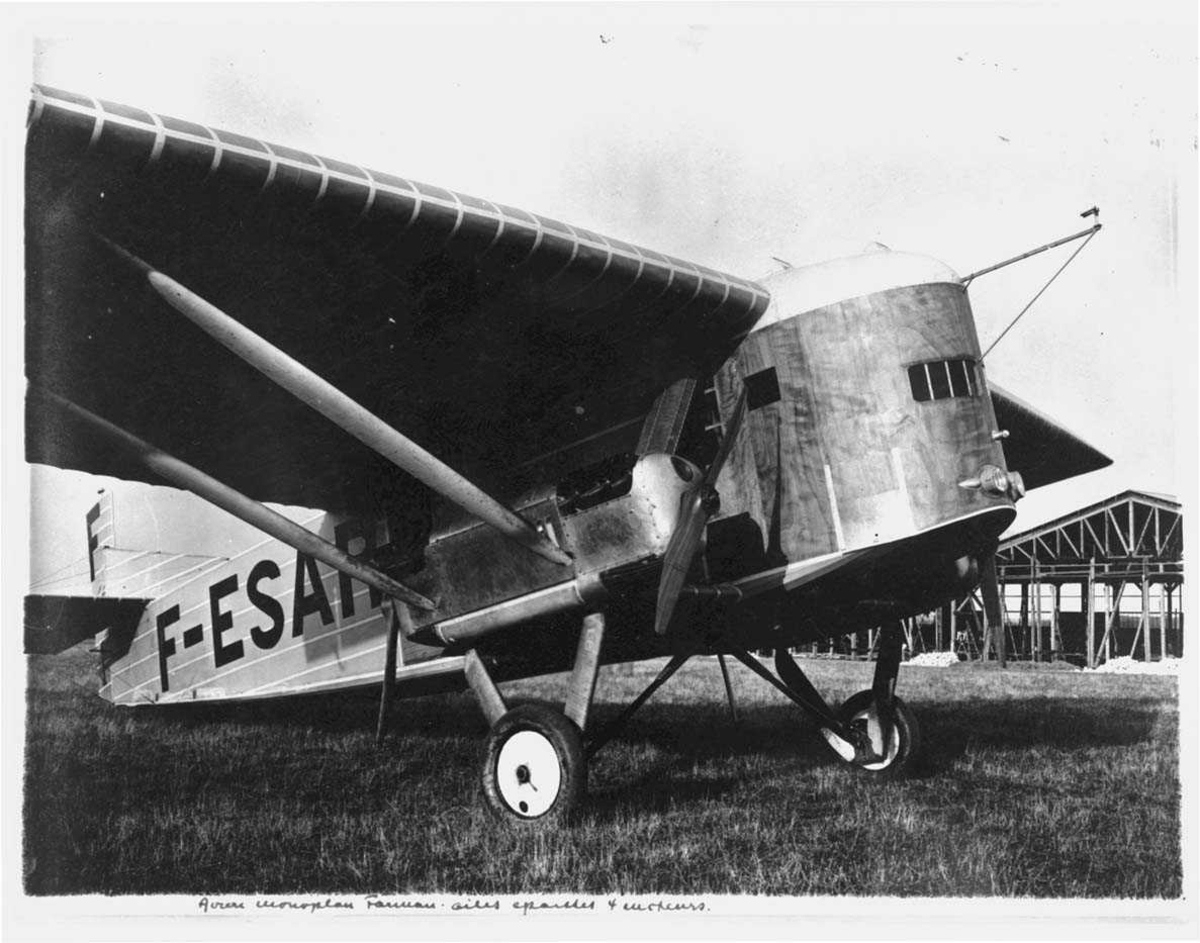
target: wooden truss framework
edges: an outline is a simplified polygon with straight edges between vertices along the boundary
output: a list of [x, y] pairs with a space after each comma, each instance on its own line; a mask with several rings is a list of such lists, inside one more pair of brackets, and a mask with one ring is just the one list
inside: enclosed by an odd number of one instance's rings
[[[1122, 599], [1129, 585], [1136, 585], [1142, 602], [1137, 630], [1128, 655], [1141, 654], [1146, 661], [1152, 658], [1152, 627], [1157, 622], [1160, 653], [1167, 653], [1167, 628], [1182, 625], [1182, 610], [1175, 616], [1175, 591], [1183, 582], [1182, 508], [1178, 502], [1163, 496], [1130, 490], [1005, 540], [997, 551], [997, 568], [1003, 602], [1005, 584], [1017, 584], [1022, 588], [1018, 632], [1027, 634], [1033, 659], [1056, 658], [1062, 647], [1060, 624], [1062, 586], [1079, 584], [1086, 616], [1086, 654], [1089, 667], [1112, 655]], [[1160, 607], [1157, 620], [1151, 618], [1149, 587], [1156, 582], [1162, 586], [1165, 611]], [[1097, 639], [1095, 588], [1102, 585], [1106, 604], [1102, 631]], [[1053, 603], [1049, 613], [1043, 613], [1042, 585], [1053, 586]], [[1044, 638], [1045, 615], [1049, 615], [1049, 639]]]
[[[1061, 609], [1063, 585], [1079, 585], [1087, 619], [1087, 662], [1090, 667], [1113, 656], [1122, 599], [1130, 585], [1137, 586], [1143, 603], [1133, 644], [1126, 654], [1152, 658], [1152, 632], [1158, 628], [1158, 652], [1167, 653], [1167, 629], [1182, 628], [1182, 596], [1176, 592], [1183, 581], [1182, 505], [1164, 496], [1131, 490], [1003, 541], [996, 554], [1002, 626], [1005, 632], [1005, 650], [1010, 653], [1026, 651], [1035, 660], [1056, 660], [1062, 652]], [[933, 644], [931, 648], [917, 626], [925, 617], [902, 619], [904, 641], [911, 655], [926, 650], [956, 652], [968, 658], [988, 659], [997, 655], [996, 628], [987, 619], [980, 589], [933, 612]], [[877, 628], [863, 635], [851, 635], [847, 648], [854, 657], [871, 657], [876, 649]], [[1156, 582], [1162, 586], [1164, 604], [1152, 615], [1148, 587]], [[1012, 583], [1020, 586], [1020, 610], [1011, 612], [1004, 588]], [[1097, 627], [1096, 587], [1104, 587], [1103, 623]], [[1043, 610], [1041, 586], [1053, 586], [1053, 601]], [[804, 647], [810, 653], [820, 653], [825, 646], [814, 642]], [[828, 644], [830, 653], [839, 647], [832, 639]]]

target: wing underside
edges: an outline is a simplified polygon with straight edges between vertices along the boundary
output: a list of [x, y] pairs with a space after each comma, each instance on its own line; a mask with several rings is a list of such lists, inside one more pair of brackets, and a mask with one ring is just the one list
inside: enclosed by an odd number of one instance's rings
[[1113, 463], [1111, 459], [1033, 407], [1008, 392], [989, 383], [990, 390], [999, 427], [1010, 433], [1003, 443], [1006, 462], [1010, 469], [1020, 472], [1027, 488], [1036, 488], [1107, 467]]
[[[138, 277], [94, 237], [101, 235], [134, 253], [246, 324], [447, 461], [503, 493], [506, 469], [641, 415], [667, 382], [720, 364], [766, 308], [768, 294], [750, 282], [517, 209], [204, 126], [47, 88], [36, 88], [27, 139], [27, 376], [259, 499], [345, 510], [359, 509], [380, 463], [370, 452], [232, 356], [153, 297]], [[31, 461], [148, 481], [147, 474], [59, 416], [30, 412], [26, 456]]]

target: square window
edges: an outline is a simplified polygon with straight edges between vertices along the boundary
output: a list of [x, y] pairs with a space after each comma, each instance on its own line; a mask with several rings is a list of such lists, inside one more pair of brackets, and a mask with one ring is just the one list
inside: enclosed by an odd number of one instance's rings
[[746, 377], [745, 384], [747, 391], [747, 406], [752, 410], [781, 400], [781, 394], [775, 368], [771, 367]]

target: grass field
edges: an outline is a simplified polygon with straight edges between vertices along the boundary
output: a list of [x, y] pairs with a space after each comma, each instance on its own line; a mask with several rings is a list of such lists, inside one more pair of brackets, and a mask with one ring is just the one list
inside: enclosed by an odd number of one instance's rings
[[[891, 784], [873, 782], [838, 762], [799, 711], [741, 666], [733, 666], [742, 719], [735, 728], [728, 715], [715, 660], [695, 659], [661, 691], [591, 766], [588, 808], [575, 828], [546, 835], [513, 835], [488, 820], [474, 801], [485, 724], [470, 694], [398, 702], [392, 738], [382, 754], [373, 745], [375, 701], [366, 698], [134, 711], [109, 707], [96, 696], [90, 655], [77, 648], [66, 655], [30, 657], [25, 788], [25, 887], [30, 894], [113, 893], [455, 892], [474, 893], [578, 892], [1175, 897], [1181, 895], [1176, 679], [958, 666], [950, 669], [901, 668], [899, 691], [921, 720], [925, 756], [914, 778]], [[603, 669], [595, 718], [602, 722], [639, 691], [658, 669], [653, 663]], [[870, 664], [810, 660], [802, 664], [831, 702], [870, 685]], [[506, 684], [509, 701], [558, 699], [561, 677]]]

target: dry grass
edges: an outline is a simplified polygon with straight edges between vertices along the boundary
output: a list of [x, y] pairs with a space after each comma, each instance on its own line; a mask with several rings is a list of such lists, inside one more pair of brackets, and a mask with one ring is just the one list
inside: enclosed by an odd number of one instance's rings
[[[1176, 679], [971, 668], [901, 669], [900, 690], [921, 721], [926, 753], [916, 776], [898, 784], [876, 784], [837, 761], [798, 711], [739, 665], [734, 671], [743, 719], [735, 728], [728, 717], [715, 661], [693, 661], [644, 708], [624, 736], [602, 751], [591, 768], [589, 805], [576, 828], [548, 835], [512, 835], [488, 820], [475, 803], [475, 780], [485, 726], [469, 694], [399, 702], [393, 738], [382, 755], [372, 747], [375, 701], [365, 698], [133, 711], [109, 707], [95, 696], [88, 653], [77, 648], [63, 657], [30, 657], [25, 798], [25, 885], [29, 894], [183, 892], [620, 892], [1177, 897], [1181, 893]], [[596, 716], [602, 723], [654, 676], [656, 663], [604, 669]], [[832, 701], [869, 685], [869, 664], [809, 661], [810, 676]], [[510, 701], [560, 698], [561, 677], [507, 684]]]

